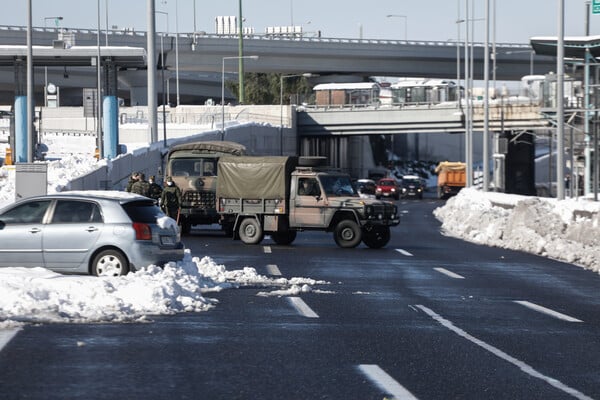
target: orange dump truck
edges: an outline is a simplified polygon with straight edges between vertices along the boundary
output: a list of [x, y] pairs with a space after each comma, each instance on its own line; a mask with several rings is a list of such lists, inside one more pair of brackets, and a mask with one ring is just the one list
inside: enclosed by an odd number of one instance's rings
[[458, 193], [466, 184], [466, 164], [462, 162], [453, 162], [445, 161], [439, 163], [434, 172], [438, 175], [437, 184], [437, 193], [439, 199], [447, 198]]

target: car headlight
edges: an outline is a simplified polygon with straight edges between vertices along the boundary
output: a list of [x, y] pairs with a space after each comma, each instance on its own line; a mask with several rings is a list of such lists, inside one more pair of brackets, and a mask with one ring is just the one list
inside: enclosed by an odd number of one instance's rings
[[371, 205], [367, 205], [365, 208], [365, 215], [368, 217], [372, 216], [374, 213], [374, 207]]

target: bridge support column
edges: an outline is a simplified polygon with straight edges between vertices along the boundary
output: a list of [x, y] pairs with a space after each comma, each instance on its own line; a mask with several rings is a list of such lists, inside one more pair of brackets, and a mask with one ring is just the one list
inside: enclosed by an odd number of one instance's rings
[[33, 145], [29, 142], [27, 124], [28, 124], [27, 111], [26, 62], [25, 60], [16, 60], [14, 73], [15, 77], [15, 91], [14, 114], [14, 122], [15, 120], [13, 159], [15, 163], [19, 163], [28, 162], [28, 148]]
[[105, 61], [103, 65], [104, 69], [104, 75], [103, 118], [104, 134], [103, 141], [104, 157], [108, 159], [115, 158], [118, 154], [118, 146], [119, 134], [118, 129], [119, 125], [118, 116], [118, 97], [117, 70], [116, 66], [113, 62]]

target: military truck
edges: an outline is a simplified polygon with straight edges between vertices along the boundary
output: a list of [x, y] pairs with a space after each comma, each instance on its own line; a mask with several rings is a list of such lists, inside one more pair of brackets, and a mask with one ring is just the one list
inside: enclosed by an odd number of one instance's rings
[[[182, 234], [189, 234], [192, 225], [207, 225], [219, 223], [220, 217], [216, 209], [217, 162], [222, 155], [232, 155], [236, 156], [245, 154], [246, 150], [245, 146], [234, 142], [224, 141], [204, 141], [175, 145], [170, 148], [166, 159], [165, 176], [172, 176], [174, 183], [182, 190], [182, 201], [179, 222], [181, 226]], [[226, 232], [231, 233], [231, 227], [221, 226]]]
[[233, 227], [233, 237], [247, 244], [259, 244], [267, 233], [275, 243], [283, 245], [292, 244], [299, 231], [312, 230], [331, 232], [337, 245], [343, 248], [353, 248], [363, 242], [370, 248], [381, 248], [390, 241], [390, 227], [398, 225], [400, 221], [397, 207], [391, 202], [360, 198], [353, 186], [349, 175], [323, 166], [327, 160], [320, 158], [290, 157], [281, 156], [257, 157], [244, 156], [236, 157], [224, 156], [219, 159], [217, 193], [218, 211], [222, 218], [222, 223]]

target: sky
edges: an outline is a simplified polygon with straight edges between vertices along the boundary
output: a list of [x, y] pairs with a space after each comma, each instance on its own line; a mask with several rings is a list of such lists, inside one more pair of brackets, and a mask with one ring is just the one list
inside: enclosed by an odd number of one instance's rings
[[[154, 315], [167, 315], [186, 312], [203, 312], [220, 305], [209, 296], [216, 291], [231, 290], [247, 285], [262, 287], [259, 296], [295, 296], [308, 292], [330, 295], [335, 294], [335, 284], [306, 277], [261, 276], [252, 265], [237, 270], [231, 269], [206, 254], [192, 254], [188, 249], [183, 260], [159, 266], [149, 266], [123, 277], [98, 278], [89, 276], [62, 275], [40, 268], [28, 269], [17, 266], [0, 270], [0, 347], [25, 324], [35, 323], [138, 322], [151, 322]], [[442, 222], [441, 233], [479, 244], [523, 251], [575, 264], [574, 268], [581, 267], [600, 272], [600, 203], [581, 198], [561, 200], [487, 192], [469, 188], [463, 190], [434, 211], [434, 215]], [[91, 153], [95, 144], [85, 137], [69, 137], [67, 142], [62, 135], [48, 135], [45, 142], [48, 146], [48, 158], [57, 158], [48, 165], [48, 193], [68, 189], [69, 179], [86, 173], [105, 161], [95, 161]], [[0, 209], [14, 200], [14, 170], [4, 166], [0, 168]], [[0, 157], [4, 156], [5, 145], [0, 135]], [[128, 144], [129, 150], [137, 147]]]
[[[242, 5], [245, 27], [253, 27], [256, 33], [265, 33], [266, 27], [291, 25], [300, 26], [308, 36], [320, 30], [322, 37], [440, 41], [457, 40], [457, 21], [465, 18], [466, 3], [469, 2], [470, 15], [475, 31], [475, 41], [484, 42], [485, 0], [437, 0], [423, 1], [401, 0], [375, 0], [366, 4], [363, 0], [243, 0]], [[117, 1], [113, 0], [32, 0], [32, 25], [54, 27], [55, 21], [52, 17], [62, 16], [61, 27], [97, 29], [98, 21], [98, 4], [100, 4], [100, 24], [103, 30], [107, 25], [146, 31], [146, 0]], [[490, 10], [497, 10], [490, 17], [490, 41], [493, 41], [493, 20], [496, 27], [495, 32], [496, 42], [526, 44], [532, 36], [556, 36], [558, 32], [558, 18], [559, 0], [490, 0]], [[190, 32], [194, 31], [194, 3], [196, 31], [215, 33], [215, 16], [239, 15], [239, 0], [155, 0], [155, 10], [168, 13], [156, 16], [156, 30], [167, 30], [167, 17], [169, 31]], [[581, 36], [585, 34], [585, 0], [564, 0], [565, 36]], [[27, 1], [21, 1], [0, 13], [0, 25], [27, 25]], [[600, 15], [590, 15], [590, 35], [600, 34]], [[464, 41], [464, 31], [460, 37]]]

